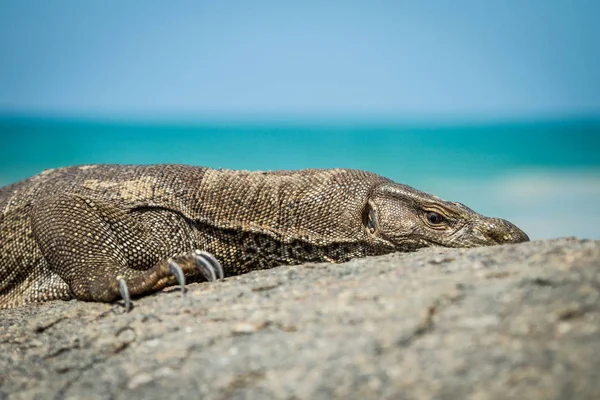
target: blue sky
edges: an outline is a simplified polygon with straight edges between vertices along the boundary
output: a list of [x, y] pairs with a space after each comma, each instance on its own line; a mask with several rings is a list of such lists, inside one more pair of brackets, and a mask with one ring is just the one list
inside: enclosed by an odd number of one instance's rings
[[445, 1], [173, 1], [58, 0], [52, 1], [2, 0], [0, 6], [0, 114], [20, 113], [98, 116], [197, 117], [220, 115], [272, 116], [409, 117], [495, 118], [530, 116], [597, 116], [600, 112], [600, 1], [527, 0]]
[[[140, 163], [179, 162], [228, 168], [261, 169], [320, 167], [363, 168], [464, 203], [485, 214], [508, 218], [536, 238], [567, 236], [600, 238], [600, 214], [592, 212], [600, 201], [600, 159], [597, 152], [600, 122], [600, 0], [311, 1], [221, 0], [208, 1], [104, 0], [0, 0], [0, 186], [36, 173], [45, 168], [96, 162]], [[311, 132], [311, 124], [330, 126]], [[58, 117], [31, 120], [27, 116]]]

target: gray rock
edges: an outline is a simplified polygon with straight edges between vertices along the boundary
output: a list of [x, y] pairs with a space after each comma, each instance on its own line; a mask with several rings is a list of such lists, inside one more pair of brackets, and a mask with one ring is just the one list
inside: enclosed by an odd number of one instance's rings
[[222, 282], [190, 285], [184, 298], [176, 287], [135, 301], [134, 311], [123, 315], [121, 306], [79, 302], [52, 302], [34, 307], [0, 311], [0, 398], [172, 399], [287, 398], [310, 399], [351, 398], [432, 399], [600, 399], [600, 242], [566, 238], [512, 245], [472, 249], [431, 249], [356, 260], [343, 264], [310, 264], [281, 267], [230, 278]]

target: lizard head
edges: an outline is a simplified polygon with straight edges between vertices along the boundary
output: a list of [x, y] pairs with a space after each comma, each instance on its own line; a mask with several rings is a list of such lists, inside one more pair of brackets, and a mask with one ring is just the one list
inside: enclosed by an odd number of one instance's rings
[[457, 247], [472, 247], [530, 241], [528, 236], [515, 225], [503, 219], [486, 217], [459, 203], [445, 201], [435, 196], [414, 189], [408, 186], [387, 181], [379, 184], [372, 191], [362, 212], [362, 221], [369, 235], [373, 235], [375, 240], [382, 240], [393, 245], [397, 250], [413, 250], [421, 247], [432, 246]]

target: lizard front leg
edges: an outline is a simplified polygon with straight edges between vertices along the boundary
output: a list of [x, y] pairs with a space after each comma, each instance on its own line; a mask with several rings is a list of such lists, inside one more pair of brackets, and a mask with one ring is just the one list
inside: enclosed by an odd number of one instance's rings
[[81, 196], [67, 193], [40, 199], [32, 211], [32, 230], [40, 249], [50, 268], [68, 284], [74, 296], [82, 300], [109, 302], [123, 296], [128, 309], [130, 305], [130, 295], [138, 295], [159, 290], [177, 282], [184, 286], [186, 276], [204, 275], [207, 280], [214, 280], [217, 276], [222, 278], [222, 269], [213, 257], [195, 250], [197, 243], [193, 229], [189, 221], [177, 213], [170, 210], [147, 207], [131, 211], [110, 203], [94, 201]]

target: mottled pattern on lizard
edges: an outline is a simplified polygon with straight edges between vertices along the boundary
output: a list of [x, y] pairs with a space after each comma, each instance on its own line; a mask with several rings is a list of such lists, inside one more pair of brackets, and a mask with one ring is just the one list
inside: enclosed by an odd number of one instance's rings
[[504, 220], [482, 216], [461, 204], [447, 201], [369, 172], [345, 169], [258, 172], [211, 169], [180, 165], [87, 165], [50, 170], [0, 189], [0, 309], [56, 299], [73, 299], [109, 302], [121, 297], [124, 284], [133, 296], [148, 293], [176, 283], [173, 264], [190, 280], [206, 280], [194, 257], [196, 249], [207, 251], [220, 261], [226, 276], [288, 264], [324, 261], [343, 262], [353, 258], [412, 250], [427, 246], [467, 247], [528, 241], [527, 235], [514, 225]]

